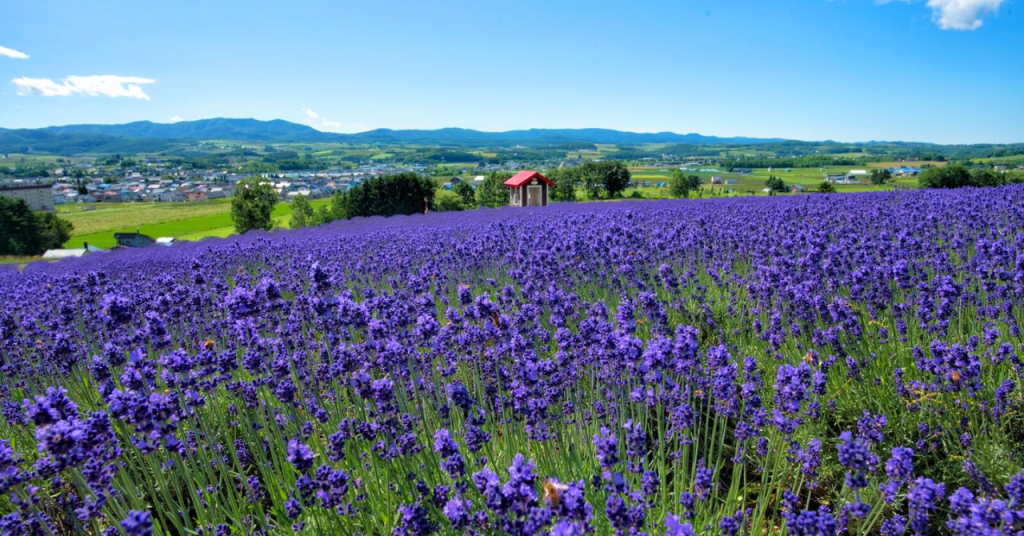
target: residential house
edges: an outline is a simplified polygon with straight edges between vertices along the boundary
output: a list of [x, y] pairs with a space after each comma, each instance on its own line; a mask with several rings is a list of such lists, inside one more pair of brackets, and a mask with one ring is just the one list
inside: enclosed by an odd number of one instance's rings
[[175, 189], [161, 189], [153, 191], [153, 200], [157, 202], [183, 202], [187, 199], [184, 193]]
[[45, 260], [56, 260], [66, 258], [73, 258], [85, 256], [90, 253], [103, 252], [103, 249], [85, 243], [82, 248], [60, 249], [53, 249], [45, 251], [42, 257]]
[[155, 243], [154, 239], [138, 231], [134, 233], [115, 233], [114, 237], [117, 243], [118, 247], [126, 247], [133, 248], [146, 247]]

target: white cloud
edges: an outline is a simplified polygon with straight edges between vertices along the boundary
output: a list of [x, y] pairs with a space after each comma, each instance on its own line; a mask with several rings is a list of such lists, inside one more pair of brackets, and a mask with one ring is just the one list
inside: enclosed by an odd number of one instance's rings
[[12, 49], [0, 46], [0, 56], [4, 56], [17, 59], [27, 59], [30, 57], [28, 55], [22, 52]]
[[172, 117], [168, 120], [172, 123], [174, 123], [182, 121], [182, 117], [176, 115]]
[[69, 96], [77, 94], [88, 96], [122, 97], [146, 100], [151, 99], [143, 90], [140, 84], [149, 84], [155, 81], [151, 79], [136, 77], [125, 77], [109, 75], [98, 75], [96, 76], [70, 76], [58, 83], [50, 79], [20, 78], [11, 81], [17, 86], [19, 95], [37, 95], [49, 97], [58, 96]]
[[[927, 5], [932, 9], [934, 22], [941, 28], [947, 30], [975, 30], [983, 25], [982, 16], [996, 12], [1005, 0], [928, 0]], [[916, 0], [877, 0], [881, 4], [897, 1], [909, 3]]]
[[319, 120], [319, 124], [315, 121], [310, 121], [310, 125], [321, 130], [336, 131], [347, 131], [351, 126], [338, 121], [332, 121], [325, 117], [323, 117], [311, 109], [305, 108], [301, 108], [309, 118]]

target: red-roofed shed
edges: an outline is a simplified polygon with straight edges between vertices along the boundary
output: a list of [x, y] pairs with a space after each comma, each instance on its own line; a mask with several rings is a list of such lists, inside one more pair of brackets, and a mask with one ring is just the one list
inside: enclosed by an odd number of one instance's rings
[[510, 206], [546, 206], [548, 202], [548, 189], [556, 184], [549, 179], [536, 171], [521, 171], [502, 183], [510, 188]]

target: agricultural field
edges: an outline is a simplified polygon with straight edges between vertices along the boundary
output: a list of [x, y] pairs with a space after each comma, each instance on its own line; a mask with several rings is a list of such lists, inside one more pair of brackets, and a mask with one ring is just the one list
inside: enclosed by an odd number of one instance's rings
[[[766, 195], [762, 191], [768, 178], [773, 175], [782, 179], [787, 186], [798, 185], [802, 186], [809, 192], [819, 187], [827, 175], [845, 174], [851, 170], [852, 166], [828, 166], [823, 172], [821, 168], [792, 168], [788, 172], [783, 169], [755, 168], [750, 175], [739, 174], [722, 171], [710, 172], [692, 171], [685, 174], [700, 176], [703, 182], [699, 196], [727, 196]], [[657, 183], [669, 184], [673, 170], [665, 167], [630, 167], [633, 181], [641, 187], [627, 189], [623, 194], [628, 197], [634, 190], [639, 191], [646, 199], [670, 198], [667, 188], [656, 188]], [[876, 186], [871, 184], [866, 176], [860, 184], [833, 184], [837, 191], [843, 193], [863, 192], [892, 190], [894, 187], [917, 188], [917, 179], [911, 177], [895, 179], [885, 186]], [[734, 185], [710, 184], [711, 178], [720, 175], [724, 180], [734, 179], [738, 182]], [[861, 168], [868, 170], [881, 166], [870, 166], [866, 165]], [[723, 169], [707, 165], [707, 169]], [[642, 186], [645, 183], [650, 183], [649, 187]]]
[[1024, 268], [1017, 253], [1024, 238], [1024, 186], [979, 189], [604, 203], [563, 203], [535, 209], [499, 209], [342, 221], [321, 227], [111, 253], [0, 270], [0, 508], [2, 532], [13, 534], [335, 534], [375, 536], [449, 535], [934, 534], [1009, 534], [1024, 517], [1024, 399], [1020, 390]]
[[[71, 239], [64, 246], [68, 248], [82, 247], [85, 243], [106, 249], [116, 245], [113, 234], [117, 232], [133, 232], [137, 230], [153, 238], [165, 236], [174, 237], [180, 240], [196, 240], [210, 236], [228, 236], [234, 229], [230, 214], [231, 208], [230, 199], [195, 203], [134, 203], [88, 204], [89, 211], [80, 204], [59, 206], [57, 210], [59, 216], [72, 222], [75, 227]], [[278, 227], [287, 227], [292, 208], [286, 203], [280, 203], [274, 207], [273, 215]], [[327, 198], [310, 201], [314, 208], [330, 202]]]

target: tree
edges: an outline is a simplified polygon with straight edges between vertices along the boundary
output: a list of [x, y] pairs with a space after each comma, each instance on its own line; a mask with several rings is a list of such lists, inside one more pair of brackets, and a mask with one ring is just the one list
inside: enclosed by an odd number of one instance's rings
[[983, 187], [996, 186], [1005, 184], [1005, 177], [1001, 174], [997, 173], [993, 170], [988, 168], [977, 168], [971, 170], [971, 174], [970, 185], [973, 186]]
[[580, 182], [578, 173], [575, 168], [563, 168], [551, 170], [545, 175], [556, 185], [549, 188], [549, 196], [551, 201], [566, 202], [577, 201], [576, 191]]
[[314, 211], [306, 196], [299, 194], [291, 204], [292, 214], [289, 224], [290, 228], [295, 229], [305, 227], [314, 224]]
[[958, 188], [968, 186], [974, 186], [995, 185], [988, 182], [1000, 183], [999, 177], [992, 172], [992, 176], [979, 170], [973, 172], [961, 164], [953, 164], [942, 167], [932, 167], [924, 170], [918, 177], [919, 185], [924, 188]]
[[460, 211], [470, 207], [475, 207], [475, 204], [467, 206], [462, 198], [456, 193], [452, 191], [441, 190], [436, 193], [434, 200], [434, 209], [439, 212]]
[[599, 199], [604, 185], [604, 179], [601, 172], [601, 168], [598, 163], [588, 162], [577, 168], [580, 175], [580, 181], [587, 194], [588, 199]]
[[680, 169], [674, 170], [670, 181], [669, 192], [672, 197], [678, 198], [689, 197], [691, 191], [699, 190], [701, 182], [700, 176], [694, 175], [687, 175]]
[[454, 186], [453, 190], [461, 199], [462, 204], [467, 208], [476, 207], [476, 193], [472, 186], [465, 182], [460, 182]]
[[16, 200], [0, 197], [0, 255], [19, 255], [24, 256], [41, 254], [43, 250], [38, 221], [24, 200]]
[[622, 191], [630, 184], [631, 176], [627, 167], [619, 161], [607, 161], [603, 162], [587, 162], [575, 169], [578, 179], [578, 183], [582, 185], [587, 193], [589, 199], [597, 199], [601, 197], [603, 192], [608, 198], [620, 196]]
[[316, 209], [313, 216], [311, 226], [317, 226], [322, 225], [335, 220], [331, 216], [331, 212], [329, 206], [325, 205], [322, 205]]
[[874, 169], [871, 173], [870, 180], [873, 185], [884, 185], [892, 179], [892, 173], [887, 169]]
[[827, 181], [823, 181], [819, 186], [817, 191], [820, 193], [836, 193], [836, 188], [831, 182]]
[[57, 217], [54, 213], [46, 212], [37, 214], [36, 215], [37, 222], [39, 230], [41, 243], [40, 252], [50, 249], [60, 249], [71, 237], [71, 232], [74, 228], [73, 224], [69, 221]]
[[425, 212], [431, 204], [435, 194], [435, 185], [432, 180], [414, 173], [408, 172], [394, 175], [386, 175], [372, 179], [353, 188], [348, 192], [345, 206], [348, 218], [359, 216], [382, 216], [405, 215]]
[[626, 166], [619, 161], [613, 161], [609, 162], [603, 162], [604, 166], [604, 188], [609, 198], [620, 196], [622, 191], [626, 189], [631, 180], [631, 175]]
[[335, 192], [332, 196], [330, 204], [329, 212], [331, 219], [330, 221], [348, 218], [347, 205], [347, 194], [343, 192]]
[[345, 193], [336, 190], [333, 194], [329, 204], [320, 206], [316, 211], [312, 219], [312, 225], [322, 225], [337, 220], [347, 218], [347, 197]]
[[278, 195], [270, 183], [264, 182], [258, 177], [251, 177], [238, 182], [232, 202], [231, 216], [237, 233], [242, 234], [253, 229], [271, 230], [275, 223], [271, 217], [274, 206], [278, 203]]
[[775, 193], [784, 192], [786, 191], [786, 186], [784, 182], [781, 178], [775, 177], [774, 175], [770, 175], [769, 179], [767, 179], [765, 185], [769, 190], [769, 195], [774, 195]]
[[493, 171], [486, 175], [483, 183], [478, 188], [476, 192], [477, 203], [481, 206], [485, 206], [495, 208], [509, 204], [509, 189], [502, 183], [512, 176], [511, 172]]

